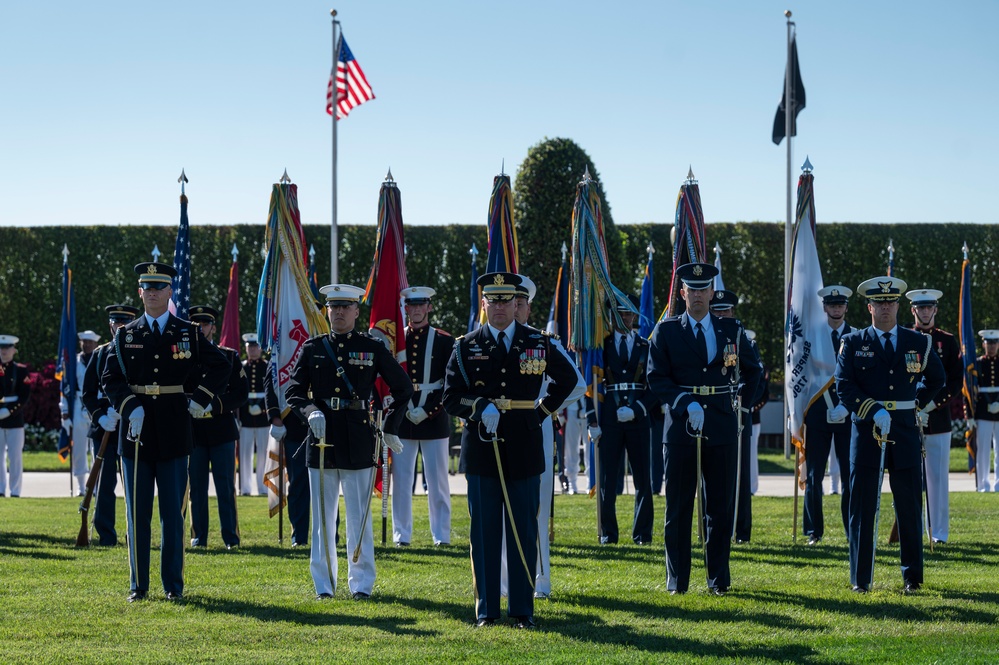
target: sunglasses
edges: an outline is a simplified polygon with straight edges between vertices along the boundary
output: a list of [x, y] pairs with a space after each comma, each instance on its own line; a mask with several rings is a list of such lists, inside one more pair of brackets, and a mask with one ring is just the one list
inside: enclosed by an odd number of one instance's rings
[[140, 288], [144, 290], [162, 290], [171, 285], [165, 282], [144, 282], [140, 284]]

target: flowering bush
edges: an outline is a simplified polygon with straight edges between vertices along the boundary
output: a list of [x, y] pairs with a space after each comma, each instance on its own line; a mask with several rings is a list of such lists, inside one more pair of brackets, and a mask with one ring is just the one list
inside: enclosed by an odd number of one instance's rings
[[43, 365], [41, 371], [33, 371], [29, 364], [26, 382], [30, 387], [31, 391], [29, 400], [24, 409], [25, 426], [25, 450], [46, 450], [57, 451], [59, 432], [61, 418], [59, 405], [60, 393], [60, 383], [55, 377], [55, 361], [46, 361]]

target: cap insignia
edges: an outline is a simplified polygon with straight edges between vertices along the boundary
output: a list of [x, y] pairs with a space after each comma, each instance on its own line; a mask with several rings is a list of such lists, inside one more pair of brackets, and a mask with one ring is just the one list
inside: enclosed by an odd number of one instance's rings
[[699, 265], [695, 265], [693, 268], [693, 274], [696, 276], [701, 276], [703, 272], [703, 268]]
[[504, 276], [501, 274], [497, 274], [494, 278], [494, 284], [497, 285], [502, 285], [505, 283], [504, 280]]
[[155, 265], [156, 264], [150, 264], [147, 268], [147, 274], [157, 274], [157, 269]]
[[840, 293], [838, 289], [832, 289], [831, 294], [833, 296], [840, 296]]
[[881, 289], [882, 293], [889, 293], [892, 285], [892, 281], [884, 282], [878, 281], [878, 285]]

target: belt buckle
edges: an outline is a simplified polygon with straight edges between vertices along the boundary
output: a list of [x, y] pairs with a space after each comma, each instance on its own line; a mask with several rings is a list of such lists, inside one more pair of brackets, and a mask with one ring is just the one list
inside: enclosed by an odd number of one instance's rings
[[710, 388], [709, 386], [696, 386], [694, 392], [696, 395], [703, 396], [711, 395]]
[[329, 399], [329, 405], [331, 409], [336, 411], [340, 410], [340, 399], [335, 397]]
[[160, 395], [160, 385], [146, 385], [144, 388], [146, 395], [156, 396]]
[[501, 411], [506, 411], [511, 409], [511, 399], [493, 399], [493, 404]]
[[896, 402], [894, 401], [887, 401], [883, 404], [887, 411], [892, 411], [896, 409]]

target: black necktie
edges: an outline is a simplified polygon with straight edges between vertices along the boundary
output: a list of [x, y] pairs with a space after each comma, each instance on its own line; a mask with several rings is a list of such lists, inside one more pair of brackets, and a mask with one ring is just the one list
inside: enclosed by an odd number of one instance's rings
[[705, 334], [701, 323], [696, 324], [695, 338], [698, 347], [705, 361], [708, 358]]
[[833, 345], [834, 353], [838, 355], [840, 343], [840, 335], [839, 331], [834, 329], [832, 332], [832, 341]]
[[627, 344], [626, 337], [622, 335], [621, 338], [619, 348], [619, 354], [622, 364], [626, 364], [628, 359]]
[[884, 348], [886, 353], [889, 357], [893, 356], [894, 352], [894, 348], [891, 339], [891, 334], [885, 331], [882, 335], [884, 342]]
[[504, 331], [500, 331], [497, 340], [498, 352], [498, 356], [501, 363], [505, 362], [507, 354], [506, 336]]
[[154, 319], [153, 323], [153, 327], [152, 327], [155, 340], [158, 342], [161, 336], [161, 332], [160, 327], [158, 321]]

